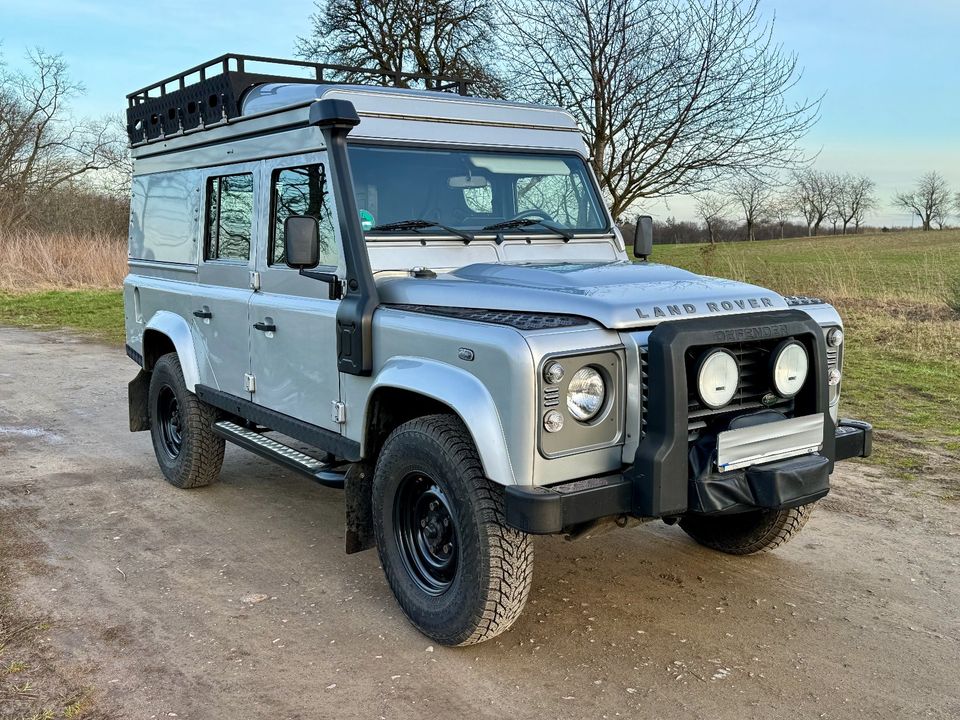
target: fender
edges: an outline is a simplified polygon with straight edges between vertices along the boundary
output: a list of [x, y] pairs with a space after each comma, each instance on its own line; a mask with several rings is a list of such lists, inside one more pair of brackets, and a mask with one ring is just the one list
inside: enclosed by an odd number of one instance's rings
[[[490, 392], [475, 376], [457, 367], [441, 362], [412, 357], [396, 356], [387, 361], [377, 375], [367, 398], [373, 397], [378, 388], [393, 388], [411, 391], [442, 403], [458, 414], [471, 434], [487, 479], [502, 485], [512, 485], [516, 483], [498, 410]], [[365, 427], [369, 427], [369, 401], [365, 413]]]
[[[200, 382], [199, 369], [192, 332], [189, 324], [182, 316], [169, 311], [161, 310], [154, 313], [145, 328], [144, 334], [145, 340], [147, 332], [154, 331], [164, 335], [170, 339], [174, 345], [181, 365], [187, 389], [191, 392], [195, 392], [195, 386]], [[144, 341], [144, 358], [149, 357], [146, 346]], [[152, 370], [152, 367], [145, 367], [146, 370]]]

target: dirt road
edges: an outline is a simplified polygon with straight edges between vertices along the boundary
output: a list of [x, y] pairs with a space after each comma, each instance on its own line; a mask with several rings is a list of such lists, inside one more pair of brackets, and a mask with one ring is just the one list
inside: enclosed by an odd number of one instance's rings
[[537, 538], [534, 588], [525, 614], [509, 633], [487, 644], [465, 649], [434, 647], [406, 623], [384, 582], [375, 551], [344, 556], [342, 496], [235, 448], [228, 448], [221, 483], [198, 491], [179, 491], [161, 481], [147, 434], [126, 432], [125, 386], [136, 368], [121, 352], [62, 334], [0, 329], [0, 527], [17, 551], [11, 559], [16, 601], [53, 619], [47, 638], [61, 665], [95, 688], [101, 705], [123, 718], [527, 718], [960, 718], [960, 523], [957, 502], [940, 499], [942, 486], [902, 486], [869, 467], [849, 465], [835, 476], [835, 487], [797, 541], [774, 554], [738, 560], [695, 546], [679, 529], [655, 523], [573, 543], [557, 538]]

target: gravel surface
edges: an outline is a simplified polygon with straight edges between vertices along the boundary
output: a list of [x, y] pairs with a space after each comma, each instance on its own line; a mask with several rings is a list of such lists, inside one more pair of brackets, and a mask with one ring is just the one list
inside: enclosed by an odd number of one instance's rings
[[121, 350], [85, 342], [69, 334], [0, 329], [0, 525], [18, 550], [9, 561], [17, 604], [53, 619], [48, 639], [64, 672], [81, 673], [102, 706], [122, 718], [538, 718], [885, 718], [960, 718], [960, 525], [957, 502], [941, 499], [942, 486], [897, 482], [873, 467], [848, 463], [834, 475], [834, 487], [799, 537], [776, 553], [746, 558], [727, 557], [696, 546], [677, 528], [654, 523], [572, 543], [553, 537], [535, 539], [535, 582], [526, 611], [511, 631], [492, 642], [464, 649], [435, 647], [407, 624], [386, 586], [375, 551], [344, 555], [342, 495], [230, 446], [219, 483], [201, 490], [179, 491], [162, 481], [147, 434], [127, 432], [126, 385], [136, 370]]

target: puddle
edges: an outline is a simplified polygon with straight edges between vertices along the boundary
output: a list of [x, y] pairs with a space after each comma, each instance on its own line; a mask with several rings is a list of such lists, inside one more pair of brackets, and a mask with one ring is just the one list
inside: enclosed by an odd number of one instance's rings
[[62, 437], [45, 429], [36, 427], [32, 428], [23, 428], [0, 426], [0, 439], [7, 438], [40, 439], [52, 443], [58, 443], [62, 441]]

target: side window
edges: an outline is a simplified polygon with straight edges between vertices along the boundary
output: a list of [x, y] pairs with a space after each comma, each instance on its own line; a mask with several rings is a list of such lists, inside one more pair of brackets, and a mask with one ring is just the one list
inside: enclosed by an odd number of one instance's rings
[[273, 173], [272, 184], [273, 211], [272, 240], [269, 255], [270, 265], [285, 264], [284, 222], [287, 218], [294, 215], [302, 215], [316, 217], [319, 223], [320, 265], [337, 266], [339, 259], [339, 251], [336, 243], [330, 208], [331, 199], [326, 184], [325, 168], [322, 163], [278, 170]]
[[206, 227], [206, 258], [213, 260], [247, 261], [250, 257], [253, 217], [254, 192], [253, 187], [253, 175], [248, 173], [208, 178], [207, 186]]

